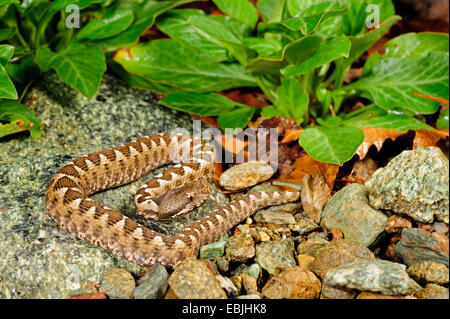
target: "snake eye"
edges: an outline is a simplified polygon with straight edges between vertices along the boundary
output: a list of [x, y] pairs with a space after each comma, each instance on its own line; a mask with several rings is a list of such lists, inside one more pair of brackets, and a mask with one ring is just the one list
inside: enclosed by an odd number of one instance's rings
[[189, 195], [189, 200], [192, 201], [194, 200], [192, 199], [194, 199], [192, 195]]

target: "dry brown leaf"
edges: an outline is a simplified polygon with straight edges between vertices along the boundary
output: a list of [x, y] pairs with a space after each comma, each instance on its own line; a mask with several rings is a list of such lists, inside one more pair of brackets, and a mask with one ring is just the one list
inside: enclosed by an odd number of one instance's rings
[[364, 133], [364, 140], [358, 148], [355, 153], [359, 156], [360, 159], [364, 159], [368, 152], [371, 146], [374, 145], [379, 152], [382, 147], [386, 139], [390, 138], [390, 139], [394, 141], [400, 136], [405, 135], [408, 131], [400, 131], [392, 129], [386, 129], [371, 127], [359, 127]]
[[413, 143], [413, 149], [414, 149], [420, 146], [425, 147], [431, 146], [435, 146], [439, 141], [440, 140], [449, 137], [449, 130], [441, 129], [442, 130], [428, 129], [418, 129], [420, 130], [415, 130], [415, 135]]
[[281, 143], [287, 143], [298, 140], [304, 130], [302, 129], [297, 129], [293, 130], [291, 129], [287, 129]]
[[240, 152], [248, 145], [248, 141], [244, 141], [235, 137], [236, 136], [229, 135], [225, 135], [221, 134], [223, 135], [218, 135], [214, 136], [214, 140], [219, 143], [222, 147], [225, 150], [234, 154], [238, 154]]
[[333, 185], [339, 170], [339, 166], [334, 164], [325, 163], [316, 161], [309, 155], [304, 155], [303, 157], [297, 158], [293, 165], [293, 170], [288, 177], [284, 178], [276, 179], [276, 181], [292, 182], [298, 184], [303, 184], [303, 178], [307, 173], [314, 177], [319, 174], [323, 176], [328, 186], [333, 190]]

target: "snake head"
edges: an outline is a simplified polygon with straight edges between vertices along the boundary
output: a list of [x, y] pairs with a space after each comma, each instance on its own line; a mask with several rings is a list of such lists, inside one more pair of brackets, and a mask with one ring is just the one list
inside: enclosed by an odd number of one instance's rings
[[201, 179], [192, 182], [192, 183], [173, 189], [162, 195], [155, 200], [159, 207], [158, 215], [159, 219], [167, 219], [184, 214], [200, 206], [209, 198], [211, 191], [209, 183], [205, 179]]

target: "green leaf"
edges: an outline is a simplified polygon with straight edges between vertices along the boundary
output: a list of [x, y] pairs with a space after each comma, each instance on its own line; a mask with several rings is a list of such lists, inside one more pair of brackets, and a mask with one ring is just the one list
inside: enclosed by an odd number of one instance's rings
[[204, 94], [188, 92], [181, 93], [170, 95], [159, 101], [159, 103], [168, 107], [193, 114], [204, 116], [216, 116], [230, 111], [237, 106], [242, 106], [242, 105], [219, 94], [215, 93], [202, 93]]
[[387, 129], [394, 129], [400, 131], [404, 131], [422, 129], [431, 129], [433, 128], [412, 117], [404, 114], [394, 113], [390, 113], [383, 109], [375, 106], [371, 107], [364, 107], [362, 111], [355, 115], [350, 115], [341, 123], [345, 125], [357, 127], [373, 127]]
[[266, 22], [269, 20], [269, 19], [273, 11], [278, 0], [258, 0], [257, 3], [257, 8], [262, 17], [265, 23]]
[[269, 119], [275, 117], [273, 116], [278, 116], [284, 118], [289, 118], [289, 114], [270, 105], [263, 108], [261, 112], [261, 116]]
[[236, 87], [247, 86], [255, 86], [256, 84], [253, 78], [245, 74], [244, 69], [241, 65], [235, 64], [229, 64], [213, 63], [200, 58], [193, 50], [184, 46], [175, 40], [167, 39], [162, 39], [139, 44], [133, 47], [129, 50], [119, 50], [115, 55], [114, 60], [122, 65], [128, 72], [142, 76], [151, 80], [159, 81], [186, 90], [200, 93], [214, 91], [219, 91]]
[[370, 93], [373, 98], [374, 103], [386, 109], [392, 109], [396, 107], [404, 107], [417, 113], [428, 114], [436, 112], [440, 104], [437, 102], [419, 97], [413, 95], [414, 93], [448, 99], [449, 93], [449, 57], [448, 53], [432, 53], [427, 56], [422, 58], [411, 58], [407, 59], [399, 58], [387, 58], [382, 60], [374, 66], [370, 75], [344, 87], [345, 90], [356, 89], [365, 91]]
[[449, 35], [444, 33], [438, 33], [424, 32], [422, 33], [409, 33], [398, 36], [388, 42], [385, 46], [386, 50], [385, 57], [409, 58], [416, 57], [423, 57], [432, 52], [449, 52]]
[[346, 11], [342, 9], [340, 10], [334, 10], [320, 13], [315, 15], [309, 16], [299, 16], [278, 22], [263, 24], [258, 25], [258, 33], [260, 34], [266, 32], [282, 32], [285, 30], [291, 31], [300, 32], [305, 35], [309, 34], [315, 31], [323, 21], [331, 17], [334, 17], [338, 15], [341, 15]]
[[252, 50], [256, 51], [257, 52], [259, 56], [261, 56], [265, 57], [270, 56], [282, 50], [283, 48], [281, 41], [280, 41], [276, 39], [271, 39], [252, 37], [248, 37], [243, 40], [244, 45], [245, 45]]
[[258, 14], [256, 9], [253, 5], [249, 0], [212, 0], [220, 10], [225, 13], [229, 16], [245, 24], [252, 29], [254, 28], [258, 20]]
[[104, 54], [98, 47], [88, 46], [78, 43], [73, 43], [63, 50], [56, 53], [47, 48], [42, 47], [38, 49], [36, 56], [36, 61], [39, 66], [44, 72], [54, 68], [61, 80], [78, 90], [89, 99], [97, 92], [102, 75], [106, 71], [106, 66]]
[[13, 55], [14, 53], [14, 47], [10, 45], [0, 45], [0, 65], [2, 66], [6, 66], [6, 65]]
[[447, 107], [440, 115], [438, 119], [436, 124], [438, 129], [449, 129], [449, 110], [448, 105]]
[[0, 8], [4, 6], [6, 6], [13, 3], [18, 3], [18, 0], [0, 0]]
[[[38, 139], [41, 137], [40, 128], [40, 122], [30, 110], [18, 102], [11, 100], [0, 100], [0, 138], [4, 136], [16, 133], [27, 130], [30, 130], [30, 134], [34, 139]], [[2, 122], [6, 122], [6, 124], [2, 124]]]
[[55, 12], [58, 11], [65, 10], [68, 5], [76, 5], [79, 9], [83, 9], [86, 8], [92, 4], [97, 3], [103, 2], [105, 0], [55, 0], [52, 5], [52, 6], [51, 10]]
[[303, 74], [315, 69], [321, 66], [331, 62], [341, 57], [347, 57], [349, 53], [351, 44], [347, 37], [343, 36], [339, 37], [330, 38], [322, 42], [312, 56], [300, 64], [296, 65], [290, 65], [283, 69], [281, 73], [286, 76], [295, 76]]
[[92, 20], [77, 33], [75, 37], [77, 40], [94, 39], [100, 39], [110, 37], [115, 35], [128, 28], [132, 22], [134, 18], [133, 12], [131, 9], [117, 8], [109, 8], [104, 11], [103, 16]]
[[379, 28], [376, 28], [362, 35], [357, 36], [353, 37], [349, 37], [351, 44], [351, 49], [349, 55], [349, 57], [344, 60], [345, 67], [350, 67], [353, 62], [355, 61], [363, 54], [385, 34], [397, 21], [401, 20], [401, 16], [392, 16], [381, 24]]
[[15, 28], [1, 28], [0, 31], [0, 42], [10, 39], [14, 34], [15, 32]]
[[217, 117], [217, 122], [222, 129], [233, 128], [233, 129], [238, 128], [244, 128], [248, 123], [253, 116], [257, 108], [248, 106], [244, 107], [240, 107], [234, 110], [224, 113], [220, 114], [218, 118]]
[[199, 28], [191, 23], [188, 19], [196, 15], [205, 16], [204, 12], [200, 10], [186, 9], [180, 9], [178, 10], [170, 10], [160, 17], [156, 22], [157, 27], [163, 32], [171, 37], [180, 41], [186, 46], [190, 47], [196, 51], [202, 57], [214, 62], [218, 62], [230, 60], [230, 56], [227, 50], [220, 42], [217, 38]]
[[9, 75], [13, 81], [19, 83], [24, 84], [29, 82], [35, 79], [39, 76], [39, 69], [35, 63], [34, 65], [34, 56], [30, 55], [24, 60], [17, 63], [9, 63], [6, 65], [6, 69]]
[[311, 56], [319, 46], [322, 40], [321, 36], [315, 35], [309, 35], [286, 45], [281, 52], [278, 52], [272, 56], [266, 57], [258, 57], [250, 61], [246, 67], [246, 72], [254, 74], [279, 74], [281, 69], [289, 63], [294, 64], [300, 64]]
[[318, 161], [340, 165], [351, 159], [358, 147], [364, 139], [364, 134], [362, 130], [354, 127], [335, 127], [331, 128], [318, 126], [320, 127], [309, 127], [304, 130], [299, 140], [299, 144], [303, 147], [308, 154]]
[[[329, 11], [333, 11], [345, 9], [345, 6], [338, 1], [332, 0], [333, 1], [325, 0], [324, 1], [318, 0], [287, 0], [287, 7], [292, 17], [300, 16], [301, 17], [307, 17], [316, 16]], [[342, 15], [336, 15], [334, 16], [322, 21], [317, 27], [315, 31], [319, 34], [326, 36], [330, 36], [340, 34], [340, 30], [342, 25]]]
[[133, 44], [137, 42], [140, 35], [148, 28], [154, 24], [156, 17], [171, 9], [194, 1], [195, 0], [167, 1], [141, 1], [143, 2], [124, 0], [122, 0], [117, 3], [117, 8], [130, 9], [133, 11], [135, 18], [131, 26], [117, 35], [97, 42], [100, 44], [111, 47], [124, 47], [122, 46]]
[[18, 99], [17, 91], [16, 90], [14, 85], [10, 79], [3, 65], [0, 65], [0, 98], [13, 99]]
[[304, 122], [304, 117], [308, 111], [309, 101], [309, 97], [305, 91], [300, 85], [295, 78], [282, 78], [282, 84], [277, 91], [277, 98], [274, 104], [275, 104], [277, 110], [282, 110], [282, 115], [289, 114], [288, 118], [293, 118], [299, 125]]
[[0, 45], [0, 98], [13, 99], [18, 99], [17, 92], [14, 85], [10, 79], [6, 70], [5, 66], [8, 62], [12, 56], [14, 52], [14, 47], [9, 45]]

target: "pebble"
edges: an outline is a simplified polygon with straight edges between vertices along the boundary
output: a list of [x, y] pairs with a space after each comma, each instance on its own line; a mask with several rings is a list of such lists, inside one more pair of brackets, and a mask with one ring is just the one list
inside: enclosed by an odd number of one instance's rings
[[255, 248], [255, 244], [253, 240], [251, 235], [247, 233], [238, 232], [229, 238], [228, 242], [225, 249], [226, 254], [230, 259], [232, 261], [239, 262], [243, 262], [254, 257], [256, 252]]
[[242, 285], [245, 290], [248, 293], [246, 294], [251, 294], [257, 292], [258, 292], [257, 281], [258, 280], [254, 277], [246, 273], [241, 273], [240, 276], [242, 279]]
[[263, 297], [258, 294], [250, 294], [246, 295], [242, 295], [235, 298], [237, 299], [263, 299], [261, 298]]
[[300, 214], [296, 214], [294, 217], [296, 222], [290, 225], [289, 226], [290, 230], [297, 232], [299, 235], [303, 235], [319, 228], [320, 226], [310, 219], [305, 217]]
[[419, 299], [447, 299], [447, 301], [450, 297], [448, 288], [443, 287], [435, 284], [428, 284], [423, 288], [419, 290], [418, 290], [413, 293], [413, 296]]
[[223, 256], [224, 254], [225, 247], [227, 244], [229, 238], [228, 234], [223, 235], [218, 241], [205, 245], [201, 246], [200, 249], [199, 254], [200, 258], [204, 258], [212, 260], [216, 257], [219, 256]]
[[357, 299], [415, 299], [414, 297], [410, 296], [397, 296], [387, 295], [371, 292], [364, 291], [364, 292], [359, 293], [356, 298]]
[[402, 262], [409, 266], [418, 261], [424, 260], [428, 260], [442, 263], [448, 266], [449, 264], [449, 244], [448, 239], [444, 236], [438, 239], [434, 237], [428, 232], [415, 228], [411, 229], [405, 228], [402, 232], [401, 239], [395, 246], [394, 252], [396, 256], [402, 260]]
[[367, 157], [362, 160], [359, 160], [355, 162], [352, 170], [352, 176], [359, 180], [359, 182], [365, 183], [372, 175], [378, 168], [377, 164], [372, 158], [368, 157]]
[[123, 269], [119, 268], [110, 268], [102, 274], [101, 284], [99, 290], [101, 292], [108, 296], [111, 299], [129, 299], [133, 298], [133, 294], [135, 287], [135, 281], [133, 277], [130, 273]]
[[228, 256], [216, 256], [214, 259], [214, 261], [217, 266], [218, 270], [222, 273], [224, 273], [228, 271], [229, 269], [230, 260]]
[[321, 225], [327, 228], [339, 228], [343, 233], [345, 238], [357, 241], [368, 247], [374, 245], [380, 238], [384, 232], [386, 222], [388, 218], [384, 213], [374, 209], [369, 205], [366, 188], [362, 184], [353, 183], [343, 188], [332, 196], [322, 213], [322, 218]]
[[414, 263], [407, 268], [407, 271], [410, 277], [416, 281], [421, 284], [430, 283], [441, 285], [449, 283], [449, 268], [444, 264], [433, 261], [427, 260], [419, 261]]
[[279, 240], [263, 242], [257, 245], [256, 250], [256, 256], [255, 260], [260, 266], [270, 274], [273, 275], [279, 274], [282, 270], [292, 266], [296, 266], [296, 262], [294, 256], [294, 245], [292, 239], [287, 239], [283, 240]]
[[304, 212], [313, 222], [319, 223], [321, 219], [321, 214], [324, 208], [329, 200], [331, 196], [331, 191], [325, 180], [322, 175], [317, 175], [313, 178], [310, 174], [306, 174], [303, 178], [302, 183], [303, 186], [301, 190], [301, 201], [303, 206]]
[[[279, 205], [269, 207], [264, 209], [258, 210], [258, 212], [270, 212], [287, 213], [291, 215], [295, 215], [297, 213], [301, 211], [302, 206], [301, 202], [296, 202], [294, 203], [290, 203]], [[252, 192], [247, 192], [250, 193]]]
[[434, 232], [435, 231], [439, 233], [443, 233], [441, 234], [447, 235], [449, 232], [449, 226], [446, 224], [442, 222], [435, 222], [433, 225]]
[[357, 294], [356, 290], [346, 288], [334, 287], [329, 286], [324, 283], [322, 283], [322, 287], [320, 297], [320, 299], [354, 299]]
[[301, 255], [297, 255], [297, 262], [299, 266], [304, 268], [305, 269], [310, 270], [311, 265], [315, 259], [314, 257], [308, 255], [304, 255], [300, 254]]
[[237, 296], [238, 292], [238, 288], [236, 287], [231, 279], [220, 275], [216, 275], [216, 277], [215, 277], [220, 284], [223, 289], [231, 296]]
[[284, 270], [279, 274], [269, 279], [269, 280], [262, 289], [262, 294], [266, 297], [272, 299], [313, 299], [318, 298], [321, 290], [321, 282], [311, 271], [307, 270], [302, 267], [297, 266], [295, 267], [291, 267]]
[[168, 286], [168, 281], [169, 275], [165, 267], [158, 263], [155, 263], [150, 269], [150, 270], [141, 277], [138, 282], [138, 286], [134, 290], [134, 299], [158, 299], [162, 298], [165, 294], [167, 290]]
[[429, 223], [433, 222], [434, 216], [439, 220], [449, 224], [449, 160], [438, 147], [419, 147], [413, 150], [408, 150], [404, 151], [394, 158], [384, 168], [379, 168], [365, 184], [369, 190], [369, 197], [370, 203], [374, 208], [379, 209], [391, 210], [397, 213], [408, 215], [417, 221]]
[[242, 270], [242, 272], [252, 276], [257, 279], [260, 277], [261, 273], [262, 270], [260, 265], [256, 263], [254, 263], [247, 267]]
[[315, 257], [316, 254], [318, 250], [329, 244], [330, 243], [326, 240], [322, 238], [318, 237], [314, 237], [314, 238], [309, 239], [301, 243], [297, 246], [297, 253], [300, 255], [308, 255], [314, 257]]
[[385, 225], [385, 229], [387, 233], [401, 233], [404, 227], [405, 228], [412, 228], [412, 222], [406, 218], [405, 218], [398, 214], [395, 214], [390, 217], [387, 220]]
[[412, 283], [404, 265], [384, 260], [372, 260], [370, 261], [364, 261], [354, 262], [329, 270], [324, 279], [325, 284], [329, 286], [334, 286], [360, 290], [365, 291], [377, 292], [389, 295], [406, 295], [411, 291]]
[[98, 292], [86, 292], [88, 293], [84, 293], [71, 296], [69, 299], [107, 299], [107, 297], [104, 293]]
[[241, 292], [243, 283], [242, 278], [239, 274], [236, 274], [232, 276], [231, 275], [230, 279], [236, 288], [237, 290], [236, 294], [239, 295]]
[[270, 211], [264, 210], [265, 211], [260, 211], [255, 214], [253, 219], [257, 222], [262, 223], [283, 224], [287, 224], [287, 225], [296, 223], [293, 215], [289, 213], [279, 212]]
[[176, 268], [170, 276], [168, 282], [174, 296], [179, 299], [226, 299], [227, 297], [226, 293], [222, 288], [215, 275], [208, 267], [205, 263], [194, 258], [188, 258]]
[[232, 167], [227, 170], [220, 176], [219, 183], [222, 187], [228, 190], [238, 190], [246, 188], [255, 185], [260, 182], [267, 180], [274, 174], [273, 168], [268, 164], [262, 161], [253, 161], [250, 162], [239, 164]]
[[324, 278], [327, 272], [332, 269], [351, 263], [359, 261], [369, 261], [375, 259], [375, 255], [365, 246], [358, 242], [346, 239], [333, 241], [318, 250], [314, 255], [315, 259], [311, 266], [312, 271], [321, 278]]

